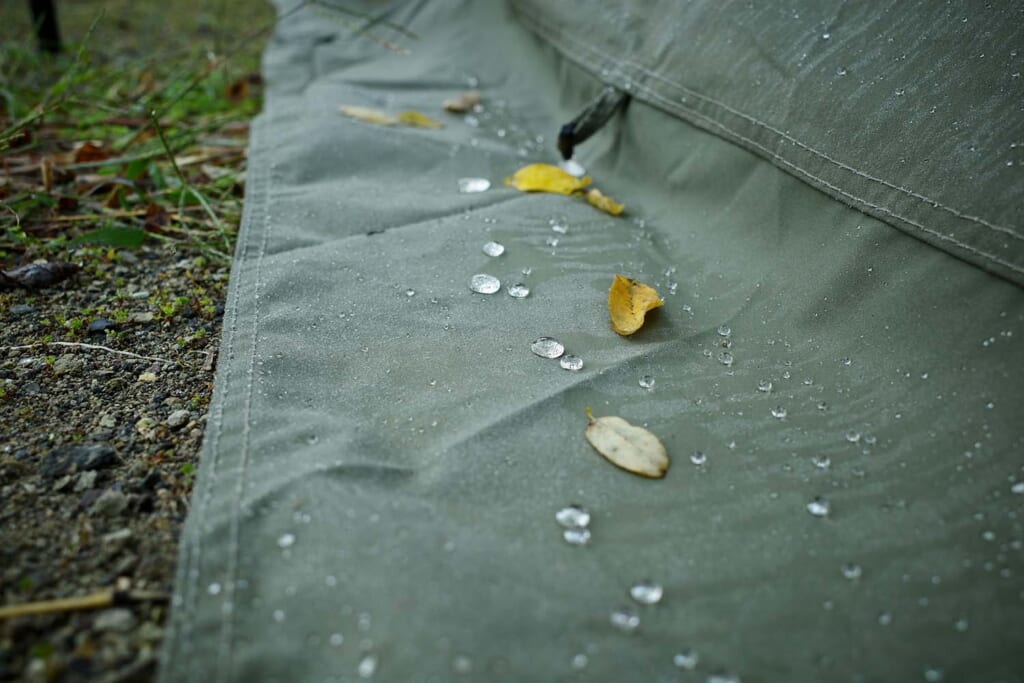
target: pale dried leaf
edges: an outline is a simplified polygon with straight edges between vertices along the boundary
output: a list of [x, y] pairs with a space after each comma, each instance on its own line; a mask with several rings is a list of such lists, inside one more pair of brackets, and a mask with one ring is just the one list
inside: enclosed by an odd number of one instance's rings
[[557, 166], [537, 163], [526, 166], [518, 170], [513, 176], [506, 178], [505, 183], [525, 192], [544, 192], [568, 195], [579, 191], [591, 183], [591, 177], [576, 178]]
[[618, 216], [622, 214], [625, 208], [624, 204], [615, 201], [594, 187], [586, 192], [585, 197], [588, 203], [602, 211], [614, 216]]
[[351, 105], [341, 105], [338, 110], [343, 114], [354, 119], [371, 124], [388, 126], [395, 125], [399, 122], [398, 118], [381, 110], [366, 107]]
[[442, 106], [445, 110], [454, 113], [465, 113], [469, 111], [481, 101], [481, 93], [477, 90], [469, 90], [454, 98], [447, 99], [443, 101]]
[[634, 474], [649, 478], [663, 478], [669, 468], [669, 457], [665, 448], [658, 438], [646, 429], [632, 425], [621, 417], [607, 416], [594, 419], [588, 408], [587, 414], [589, 421], [585, 431], [585, 436], [591, 446], [610, 462], [620, 468]]
[[616, 274], [609, 291], [608, 304], [611, 326], [616, 333], [624, 336], [633, 334], [643, 326], [646, 314], [649, 310], [662, 306], [664, 302], [653, 288], [636, 280]]

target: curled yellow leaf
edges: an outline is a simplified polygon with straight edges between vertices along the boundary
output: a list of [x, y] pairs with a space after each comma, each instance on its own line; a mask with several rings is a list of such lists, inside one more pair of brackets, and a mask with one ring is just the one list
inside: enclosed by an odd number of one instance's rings
[[378, 125], [390, 126], [399, 123], [398, 118], [387, 113], [381, 110], [371, 108], [352, 105], [343, 105], [339, 107], [339, 111], [346, 116], [367, 123]]
[[442, 128], [444, 124], [417, 111], [410, 110], [399, 113], [397, 117], [398, 121], [406, 126], [436, 129]]
[[662, 306], [664, 302], [659, 296], [655, 289], [638, 281], [616, 274], [609, 291], [608, 300], [608, 305], [612, 330], [621, 335], [631, 335], [637, 331], [643, 326], [646, 313], [651, 309]]
[[586, 192], [585, 196], [588, 203], [602, 211], [614, 216], [618, 216], [622, 214], [625, 208], [624, 204], [615, 201], [594, 187]]
[[579, 191], [591, 183], [591, 177], [576, 178], [557, 166], [537, 163], [520, 168], [513, 176], [505, 179], [505, 185], [510, 185], [523, 192], [544, 192], [568, 195]]
[[626, 471], [648, 478], [663, 478], [669, 468], [669, 457], [664, 446], [657, 437], [646, 429], [633, 425], [622, 418], [614, 416], [595, 418], [587, 408], [588, 425], [585, 430], [585, 437], [592, 447], [613, 464]]

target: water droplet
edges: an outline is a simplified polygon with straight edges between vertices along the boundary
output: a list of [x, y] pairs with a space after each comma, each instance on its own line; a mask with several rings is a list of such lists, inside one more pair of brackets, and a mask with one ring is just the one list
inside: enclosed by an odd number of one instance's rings
[[966, 632], [969, 627], [969, 621], [965, 618], [959, 618], [954, 624], [954, 629], [959, 632]]
[[770, 410], [772, 416], [780, 420], [785, 419], [788, 413], [785, 407], [780, 406], [776, 406]]
[[624, 606], [611, 611], [610, 620], [613, 626], [622, 631], [627, 632], [633, 632], [640, 626], [640, 617], [633, 606]]
[[630, 588], [630, 594], [633, 599], [638, 602], [647, 605], [657, 604], [662, 599], [664, 591], [662, 586], [649, 580], [645, 580], [637, 583]]
[[572, 669], [578, 671], [583, 669], [589, 664], [589, 659], [587, 655], [583, 653], [579, 653], [574, 656], [571, 661], [571, 665]]
[[699, 655], [697, 651], [692, 649], [686, 649], [681, 651], [673, 656], [673, 664], [680, 669], [689, 670], [695, 669], [699, 661]]
[[525, 276], [530, 276], [532, 272], [532, 268], [528, 267], [525, 267], [521, 269], [521, 273]]
[[591, 518], [590, 514], [584, 507], [577, 505], [569, 505], [557, 511], [555, 516], [558, 523], [562, 526], [568, 528], [580, 528], [588, 526]]
[[886, 611], [882, 611], [879, 615], [877, 619], [878, 623], [883, 626], [887, 626], [891, 624], [893, 619], [892, 614]]
[[473, 668], [472, 661], [470, 658], [464, 655], [458, 655], [453, 659], [452, 666], [454, 671], [459, 674], [466, 674], [471, 673]]
[[923, 671], [924, 680], [930, 683], [940, 683], [944, 678], [944, 669], [937, 667], [928, 667]]
[[405, 295], [408, 297], [414, 297], [416, 293], [414, 289], [409, 288], [405, 291]]
[[497, 257], [502, 255], [505, 251], [504, 245], [493, 241], [488, 241], [482, 247], [483, 253], [491, 257]]
[[344, 642], [344, 636], [340, 633], [332, 633], [329, 637], [328, 641], [331, 646], [336, 647], [340, 647]]
[[277, 541], [277, 545], [281, 548], [287, 548], [291, 547], [294, 543], [296, 539], [295, 535], [291, 533], [285, 533], [279, 537]]
[[486, 274], [474, 274], [470, 281], [470, 289], [476, 293], [487, 294], [493, 294], [500, 290], [501, 284], [499, 280], [493, 276]]
[[787, 380], [791, 378], [791, 374], [789, 370], [782, 372], [782, 378]]
[[731, 334], [731, 328], [724, 324], [718, 327], [717, 332], [720, 336], [725, 337], [729, 337]]
[[706, 454], [701, 451], [696, 451], [690, 455], [690, 461], [695, 465], [702, 465], [706, 463], [707, 459]]
[[862, 569], [860, 565], [855, 563], [846, 563], [842, 565], [841, 570], [843, 577], [851, 581], [860, 579], [862, 575]]
[[854, 430], [850, 430], [846, 432], [845, 437], [846, 440], [851, 443], [856, 443], [860, 441], [861, 437], [861, 432]]
[[847, 75], [848, 71], [845, 67], [839, 67], [837, 70], [836, 74], [841, 77]]
[[867, 434], [869, 435], [864, 435], [863, 440], [865, 444], [871, 446], [877, 444], [877, 437], [873, 435]]
[[719, 354], [718, 359], [720, 363], [728, 367], [732, 365], [734, 361], [734, 357], [729, 351], [724, 351]]
[[649, 375], [644, 375], [639, 378], [639, 386], [646, 389], [650, 390], [654, 388], [656, 382], [653, 376]]
[[586, 169], [579, 163], [572, 159], [566, 160], [559, 163], [559, 166], [567, 173], [577, 178], [583, 177], [586, 173]]
[[847, 357], [848, 358], [844, 358], [840, 361], [843, 366], [851, 366], [852, 364], [852, 359]]
[[563, 538], [567, 544], [577, 546], [582, 546], [589, 543], [591, 536], [591, 532], [585, 527], [583, 527], [566, 529], [563, 533]]
[[551, 221], [551, 227], [552, 231], [561, 234], [567, 234], [568, 230], [567, 226], [559, 222]]
[[478, 193], [486, 191], [490, 188], [491, 184], [489, 180], [484, 178], [460, 178], [458, 181], [458, 188], [460, 193]]
[[717, 673], [707, 676], [706, 683], [741, 683], [741, 679], [737, 676], [733, 674], [723, 673]]
[[759, 382], [757, 388], [758, 391], [766, 393], [771, 392], [773, 384], [769, 379], [764, 379]]
[[368, 654], [363, 657], [359, 662], [357, 670], [358, 674], [361, 678], [367, 679], [372, 678], [376, 671], [378, 662], [376, 655]]
[[830, 503], [827, 499], [820, 497], [815, 497], [806, 506], [809, 513], [817, 517], [826, 517], [830, 512]]
[[550, 236], [545, 239], [546, 245], [553, 247], [557, 247], [559, 243], [559, 239], [556, 237]]
[[1014, 494], [1024, 494], [1024, 481], [1015, 483], [1011, 487], [1011, 492]]
[[215, 596], [221, 593], [222, 587], [220, 583], [216, 582], [213, 582], [208, 585], [207, 589], [208, 595]]
[[279, 623], [284, 621], [286, 615], [284, 611], [280, 609], [275, 609], [272, 614], [274, 620]]
[[554, 339], [549, 337], [540, 337], [531, 343], [531, 351], [540, 357], [552, 359], [560, 357], [564, 352], [564, 347], [561, 343]]
[[577, 356], [568, 354], [563, 356], [562, 356], [559, 362], [562, 368], [571, 371], [580, 371], [583, 367], [583, 359]]
[[828, 469], [832, 463], [828, 455], [816, 455], [812, 457], [812, 462], [817, 468], [822, 469]]
[[514, 298], [526, 298], [530, 293], [529, 287], [522, 283], [515, 283], [509, 287], [507, 291], [509, 295]]
[[822, 401], [817, 404], [817, 409], [820, 411], [825, 411], [828, 409], [828, 405], [826, 402]]

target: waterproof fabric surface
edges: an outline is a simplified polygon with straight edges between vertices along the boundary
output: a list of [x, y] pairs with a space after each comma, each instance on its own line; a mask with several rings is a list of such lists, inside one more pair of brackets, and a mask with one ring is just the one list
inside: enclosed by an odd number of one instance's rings
[[511, 0], [518, 18], [582, 68], [654, 105], [751, 150], [830, 195], [989, 270], [1024, 285], [1024, 33], [1024, 5], [1014, 2], [975, 3], [890, 0], [868, 3], [804, 0], [794, 3], [751, 3], [744, 0], [680, 3], [676, 0], [616, 0], [596, 5], [588, 0]]
[[[1020, 288], [837, 201], [761, 156], [637, 100], [576, 153], [604, 192], [627, 204], [627, 215], [613, 219], [573, 197], [517, 193], [500, 182], [527, 161], [555, 161], [554, 134], [604, 85], [512, 18], [503, 3], [449, 0], [395, 3], [387, 19], [416, 34], [411, 38], [381, 21], [354, 37], [350, 17], [314, 7], [285, 15], [266, 55], [267, 105], [253, 128], [247, 195], [204, 454], [182, 544], [178, 584], [161, 666], [161, 681], [661, 681], [732, 673], [747, 681], [1022, 680], [1018, 655], [1024, 638], [1023, 488], [1024, 297]], [[665, 480], [642, 480], [608, 465], [583, 439], [586, 409], [648, 425], [674, 458]], [[632, 338], [617, 337], [607, 324], [606, 293], [616, 271], [655, 285], [667, 301]], [[441, 130], [371, 126], [339, 115], [341, 104], [421, 111], [445, 120]], [[554, 513], [571, 502], [590, 509], [592, 539], [584, 548], [566, 544]], [[530, 353], [530, 342], [552, 335], [585, 362], [578, 373]], [[483, 90], [483, 110], [465, 118], [443, 114], [439, 103], [470, 85]], [[665, 587], [659, 605], [633, 604], [628, 588], [647, 578]], [[611, 611], [632, 604], [641, 622], [633, 634], [612, 626]], [[502, 292], [477, 295], [467, 285], [475, 272], [501, 277]], [[478, 195], [457, 192], [462, 177], [487, 177], [495, 186]], [[680, 672], [672, 657], [690, 647], [700, 654], [694, 673]], [[507, 247], [497, 259], [480, 251], [492, 239]], [[532, 289], [524, 300], [505, 293], [517, 281]], [[828, 500], [827, 516], [810, 514], [808, 503]], [[860, 566], [859, 578], [844, 577], [845, 564]], [[993, 217], [1020, 209], [992, 205]]]

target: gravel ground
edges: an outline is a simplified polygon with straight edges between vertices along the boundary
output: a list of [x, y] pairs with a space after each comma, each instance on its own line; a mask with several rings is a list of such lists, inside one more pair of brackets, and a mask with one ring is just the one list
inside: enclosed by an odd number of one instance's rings
[[73, 278], [42, 292], [0, 294], [0, 565], [0, 589], [4, 606], [88, 595], [107, 589], [148, 594], [142, 599], [92, 610], [63, 610], [53, 614], [0, 620], [0, 680], [59, 681], [139, 681], [152, 679], [175, 572], [178, 537], [185, 517], [212, 389], [229, 265], [212, 263], [179, 245], [122, 251], [88, 248], [73, 255], [83, 267]]

